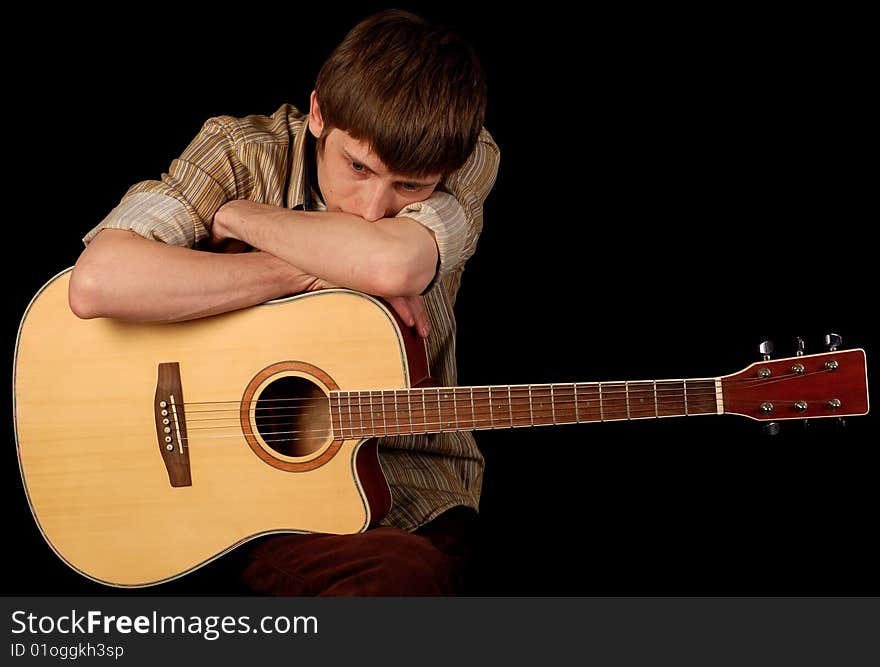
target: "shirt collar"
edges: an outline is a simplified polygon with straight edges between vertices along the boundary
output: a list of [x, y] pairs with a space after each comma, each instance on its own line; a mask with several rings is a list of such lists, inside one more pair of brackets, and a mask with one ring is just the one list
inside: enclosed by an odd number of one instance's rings
[[[288, 205], [291, 209], [310, 210], [326, 210], [318, 190], [317, 184], [315, 146], [317, 142], [308, 127], [309, 115], [305, 115], [300, 120], [301, 124], [295, 135], [291, 137], [291, 156], [289, 168], [290, 180], [287, 196]], [[293, 134], [292, 128], [288, 131]]]

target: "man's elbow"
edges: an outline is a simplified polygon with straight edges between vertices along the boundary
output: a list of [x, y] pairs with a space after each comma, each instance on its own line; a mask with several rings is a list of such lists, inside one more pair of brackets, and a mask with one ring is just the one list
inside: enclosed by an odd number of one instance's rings
[[71, 275], [68, 291], [68, 300], [71, 311], [78, 317], [82, 319], [90, 319], [103, 316], [101, 304], [102, 300], [102, 282], [99, 276], [88, 265], [82, 266], [78, 264], [74, 269]]
[[411, 296], [421, 294], [433, 279], [437, 264], [436, 255], [432, 258], [425, 253], [408, 256], [398, 255], [388, 261], [377, 262], [372, 273], [374, 282], [373, 293], [384, 297]]

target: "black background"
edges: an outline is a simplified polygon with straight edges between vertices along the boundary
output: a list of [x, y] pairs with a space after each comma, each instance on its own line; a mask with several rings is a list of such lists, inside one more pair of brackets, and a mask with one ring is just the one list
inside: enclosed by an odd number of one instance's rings
[[[459, 29], [478, 49], [489, 73], [490, 103], [486, 125], [503, 151], [498, 181], [486, 204], [484, 235], [465, 272], [458, 304], [460, 384], [498, 384], [717, 376], [738, 370], [757, 359], [757, 343], [771, 337], [782, 355], [792, 354], [797, 334], [817, 353], [828, 330], [842, 333], [846, 347], [865, 347], [872, 361], [874, 334], [873, 226], [877, 211], [866, 203], [876, 148], [862, 16], [753, 12], [740, 7], [693, 10], [585, 9], [579, 19], [554, 4], [493, 12], [466, 5], [398, 4]], [[487, 460], [478, 550], [469, 592], [481, 595], [877, 595], [876, 504], [878, 459], [874, 416], [850, 419], [845, 433], [823, 421], [807, 432], [793, 423], [771, 439], [753, 422], [731, 416], [480, 432], [476, 435]], [[271, 114], [285, 101], [305, 109], [319, 65], [354, 22], [384, 5], [361, 2], [355, 11], [326, 4], [317, 8], [262, 5], [193, 18], [158, 9], [133, 17], [55, 13], [17, 26], [26, 43], [8, 77], [7, 199], [14, 213], [4, 221], [10, 249], [5, 362], [9, 379], [19, 317], [41, 284], [77, 260], [81, 236], [106, 215], [133, 182], [158, 177], [211, 115]], [[3, 466], [7, 528], [7, 594], [115, 594], [68, 569], [48, 548], [32, 520], [18, 474], [10, 409]], [[224, 560], [147, 593], [223, 593]]]

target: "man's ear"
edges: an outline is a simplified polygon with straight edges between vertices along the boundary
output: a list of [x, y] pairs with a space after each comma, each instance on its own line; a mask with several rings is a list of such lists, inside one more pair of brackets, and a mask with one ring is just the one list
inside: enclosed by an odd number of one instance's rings
[[312, 90], [310, 100], [309, 129], [316, 138], [320, 138], [324, 128], [324, 124], [317, 96], [317, 91]]

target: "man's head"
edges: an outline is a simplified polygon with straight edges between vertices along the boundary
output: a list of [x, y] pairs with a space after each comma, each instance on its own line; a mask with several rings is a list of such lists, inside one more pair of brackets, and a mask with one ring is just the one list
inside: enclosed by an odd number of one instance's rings
[[394, 9], [369, 17], [354, 27], [329, 57], [319, 73], [311, 101], [309, 127], [318, 140], [318, 179], [328, 207], [353, 213], [369, 219], [391, 215], [407, 204], [427, 198], [442, 178], [462, 166], [474, 148], [485, 118], [486, 96], [485, 75], [474, 49], [449, 29], [433, 26], [416, 16]]

